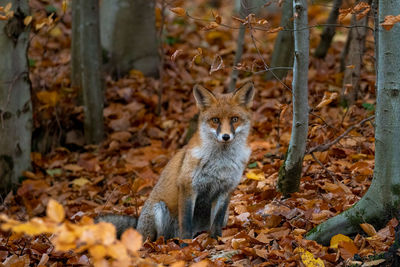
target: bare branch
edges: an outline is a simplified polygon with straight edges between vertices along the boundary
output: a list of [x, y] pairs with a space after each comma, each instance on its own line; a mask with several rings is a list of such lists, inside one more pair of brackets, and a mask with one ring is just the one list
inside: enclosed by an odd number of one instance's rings
[[343, 138], [351, 131], [355, 128], [359, 127], [366, 122], [371, 120], [375, 118], [375, 115], [373, 115], [369, 117], [350, 127], [342, 134], [332, 141], [328, 143], [320, 145], [314, 147], [309, 149], [306, 153], [308, 154], [312, 154], [314, 152], [320, 152], [328, 150], [331, 146], [337, 143]]

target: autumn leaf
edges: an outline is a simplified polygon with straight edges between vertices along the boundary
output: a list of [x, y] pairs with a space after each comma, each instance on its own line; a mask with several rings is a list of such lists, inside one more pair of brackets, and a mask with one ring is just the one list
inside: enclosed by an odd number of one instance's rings
[[55, 91], [40, 91], [36, 93], [36, 96], [40, 102], [47, 105], [51, 107], [55, 107], [60, 99], [60, 98], [59, 94]]
[[341, 257], [346, 260], [350, 258], [354, 257], [355, 254], [358, 253], [358, 249], [355, 245], [353, 241], [349, 242], [343, 241], [339, 243], [338, 246], [340, 253]]
[[391, 15], [389, 15], [385, 17], [384, 22], [380, 24], [384, 29], [389, 31], [396, 23], [400, 22], [400, 15], [395, 16]]
[[212, 73], [224, 68], [224, 63], [221, 56], [220, 55], [216, 55], [214, 58], [210, 68], [209, 74], [211, 75]]
[[62, 12], [65, 13], [67, 9], [68, 5], [67, 0], [63, 0], [62, 3]]
[[177, 7], [169, 9], [171, 10], [171, 11], [179, 16], [180, 16], [184, 17], [186, 14], [186, 13], [185, 9], [184, 9], [180, 7]]
[[142, 236], [135, 230], [131, 228], [130, 228], [123, 233], [121, 237], [121, 242], [127, 247], [129, 251], [134, 252], [138, 251], [141, 248], [142, 244]]
[[310, 252], [301, 247], [297, 247], [299, 248], [296, 248], [295, 252], [299, 253], [302, 261], [305, 266], [308, 267], [323, 267], [325, 266], [323, 261], [319, 258], [315, 258], [313, 254]]
[[72, 182], [73, 185], [81, 187], [88, 183], [90, 183], [90, 181], [88, 179], [84, 178], [80, 177], [82, 178], [74, 179]]
[[171, 61], [175, 61], [177, 56], [181, 54], [183, 51], [184, 50], [178, 49], [171, 55]]
[[24, 25], [27, 26], [31, 23], [32, 19], [32, 16], [28, 16], [24, 18]]
[[64, 220], [65, 216], [65, 214], [63, 206], [56, 201], [52, 199], [50, 199], [48, 203], [46, 211], [47, 217], [54, 221], [55, 222], [60, 223]]
[[326, 106], [332, 102], [337, 99], [338, 95], [336, 92], [325, 92], [322, 100], [317, 106], [316, 108], [321, 108], [325, 106]]
[[353, 242], [353, 240], [347, 236], [346, 236], [342, 234], [338, 234], [334, 236], [333, 236], [330, 241], [330, 248], [335, 249], [337, 249], [340, 242]]
[[218, 23], [213, 21], [214, 22], [211, 22], [204, 27], [203, 26], [202, 30], [206, 31], [214, 29], [218, 27], [219, 25]]
[[265, 178], [264, 173], [260, 172], [256, 173], [256, 172], [252, 170], [248, 172], [247, 171], [246, 176], [247, 178], [253, 180], [258, 180], [256, 181], [264, 180]]
[[360, 224], [360, 226], [364, 231], [366, 233], [371, 237], [376, 235], [376, 233], [377, 233], [375, 229], [372, 225], [367, 223], [362, 223], [364, 224]]

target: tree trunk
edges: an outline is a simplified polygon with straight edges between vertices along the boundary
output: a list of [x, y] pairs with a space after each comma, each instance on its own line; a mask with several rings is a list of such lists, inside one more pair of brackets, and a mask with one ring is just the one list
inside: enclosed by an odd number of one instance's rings
[[155, 0], [102, 0], [100, 15], [101, 19], [101, 40], [102, 46], [108, 54], [110, 59], [109, 66], [109, 71], [118, 76], [124, 75], [132, 69], [140, 70], [144, 75], [158, 77], [158, 67], [160, 60], [158, 52], [157, 33], [155, 23]]
[[[239, 74], [239, 70], [235, 69], [235, 65], [236, 67], [240, 62], [242, 57], [244, 46], [244, 41], [246, 29], [246, 25], [242, 24], [241, 23], [240, 26], [237, 41], [237, 46], [235, 54], [234, 62], [233, 67], [231, 74], [230, 81], [227, 92], [229, 93], [234, 91], [235, 89]], [[250, 13], [251, 3], [254, 1], [250, 0], [241, 0], [240, 3], [240, 9], [239, 14], [242, 19], [246, 18]]]
[[309, 35], [307, 11], [307, 0], [293, 0], [293, 11], [296, 15], [294, 19], [294, 45], [295, 51], [293, 75], [293, 80], [292, 84], [293, 92], [292, 98], [293, 104], [293, 118], [291, 138], [285, 161], [281, 167], [279, 172], [278, 185], [278, 190], [285, 195], [298, 191], [307, 139], [308, 127], [308, 75], [309, 53]]
[[[399, 209], [400, 199], [400, 116], [400, 44], [398, 41], [400, 38], [400, 25], [396, 23], [390, 31], [385, 30], [379, 25], [378, 76], [378, 83], [376, 113], [375, 152], [375, 163], [374, 176], [370, 188], [359, 202], [351, 208], [321, 224], [308, 233], [307, 238], [311, 239], [323, 244], [328, 244], [332, 236], [340, 233], [348, 235], [361, 230], [359, 223], [369, 223], [378, 228], [382, 227], [395, 213]], [[393, 14], [393, 10], [400, 10], [400, 2], [395, 0], [388, 0], [384, 1], [379, 1], [379, 21], [384, 21], [385, 16]]]
[[81, 78], [80, 45], [81, 42], [80, 37], [80, 4], [81, 0], [72, 0], [72, 4], [71, 6], [72, 12], [72, 16], [71, 49], [71, 87], [78, 88], [81, 93], [81, 88], [79, 88], [81, 85]]
[[84, 129], [85, 139], [87, 143], [98, 143], [102, 141], [104, 136], [103, 113], [104, 98], [103, 93], [102, 66], [100, 41], [99, 22], [99, 4], [97, 0], [86, 0], [80, 2], [80, 42], [81, 78], [83, 94], [84, 108]]
[[[280, 24], [284, 29], [279, 32], [275, 42], [272, 56], [270, 66], [271, 68], [280, 67], [292, 67], [293, 61], [294, 42], [293, 23], [293, 15], [292, 0], [284, 0], [282, 7], [282, 15]], [[281, 69], [277, 70], [269, 71], [265, 76], [268, 81], [274, 78], [282, 79], [287, 76], [288, 69]]]
[[342, 0], [334, 0], [334, 3], [331, 11], [328, 18], [327, 23], [328, 25], [324, 27], [323, 34], [322, 32], [320, 42], [319, 44], [315, 51], [315, 57], [323, 59], [326, 55], [330, 46], [335, 33], [337, 20], [339, 15], [339, 10], [342, 4]]
[[[368, 16], [366, 16], [359, 20], [356, 19], [356, 15], [352, 14], [351, 25], [355, 27], [350, 29], [349, 35], [350, 41], [349, 52], [345, 61], [347, 66], [345, 67], [342, 91], [342, 102], [346, 103], [348, 106], [354, 103], [357, 98], [357, 93], [359, 90], [360, 76], [361, 72], [362, 60], [365, 48], [365, 39], [367, 30]], [[368, 0], [363, 2], [369, 2]]]
[[5, 194], [18, 183], [18, 179], [22, 176], [22, 172], [30, 168], [31, 137], [32, 133], [32, 111], [29, 76], [27, 52], [29, 41], [29, 28], [25, 26], [23, 22], [25, 17], [29, 15], [29, 8], [27, 0], [0, 0], [0, 6], [4, 6], [10, 2], [15, 15], [7, 20], [0, 21], [0, 51], [2, 51], [2, 61], [0, 65], [0, 182], [0, 193]]

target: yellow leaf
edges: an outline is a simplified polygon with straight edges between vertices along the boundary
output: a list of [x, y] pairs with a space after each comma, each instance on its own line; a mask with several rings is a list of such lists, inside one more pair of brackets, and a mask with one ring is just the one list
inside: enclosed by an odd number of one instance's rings
[[144, 78], [144, 76], [143, 72], [140, 71], [135, 69], [133, 69], [129, 71], [130, 76], [132, 76], [138, 78]]
[[135, 230], [131, 228], [130, 228], [123, 233], [121, 237], [121, 242], [127, 247], [129, 251], [134, 252], [138, 251], [141, 248], [142, 244], [142, 236]]
[[300, 247], [296, 248], [295, 252], [299, 253], [302, 261], [305, 266], [308, 267], [323, 267], [325, 266], [323, 261], [319, 258], [316, 259], [312, 253]]
[[180, 7], [177, 7], [169, 9], [176, 14], [183, 17], [184, 15], [185, 17], [186, 13], [185, 9], [184, 9]]
[[54, 221], [55, 222], [60, 223], [64, 220], [65, 216], [65, 212], [63, 206], [56, 201], [52, 199], [50, 199], [46, 210], [47, 217]]
[[86, 184], [90, 182], [90, 181], [85, 178], [81, 178], [83, 177], [73, 180], [72, 184], [80, 187], [85, 185]]
[[52, 28], [49, 33], [50, 35], [50, 36], [54, 37], [58, 37], [62, 35], [62, 33], [61, 29], [57, 26], [53, 28]]
[[339, 244], [339, 243], [344, 242], [353, 242], [353, 240], [347, 236], [346, 236], [342, 234], [337, 234], [331, 238], [330, 244], [330, 248], [335, 249], [337, 249]]
[[63, 0], [62, 5], [62, 9], [63, 13], [65, 13], [67, 9], [68, 5], [67, 1], [65, 0]]
[[25, 17], [24, 21], [24, 25], [26, 25], [26, 26], [30, 24], [32, 20], [32, 16], [28, 16], [26, 17]]
[[41, 219], [37, 218], [33, 219], [35, 220], [26, 223], [22, 223], [11, 228], [13, 232], [18, 233], [22, 233], [30, 235], [37, 235], [50, 232], [52, 231], [47, 227], [46, 226]]
[[250, 171], [246, 173], [246, 177], [249, 179], [260, 181], [260, 180], [264, 180], [265, 178], [264, 173], [260, 172], [261, 173], [255, 173], [254, 171]]
[[117, 244], [112, 244], [107, 247], [107, 255], [115, 259], [123, 259], [128, 257], [127, 251], [125, 246], [121, 243], [115, 243]]
[[12, 6], [12, 3], [10, 2], [5, 6], [4, 11], [4, 13], [6, 13], [10, 11]]
[[89, 251], [90, 255], [96, 260], [99, 260], [103, 258], [107, 255], [107, 252], [106, 248], [102, 245], [96, 245], [91, 247], [90, 246]]
[[59, 100], [59, 94], [55, 91], [41, 91], [36, 93], [36, 96], [41, 103], [54, 107], [56, 106]]

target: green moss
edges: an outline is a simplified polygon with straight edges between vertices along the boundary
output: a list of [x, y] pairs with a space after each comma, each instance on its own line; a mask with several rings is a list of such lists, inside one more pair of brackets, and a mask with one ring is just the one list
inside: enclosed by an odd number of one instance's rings
[[279, 171], [277, 186], [277, 190], [287, 196], [291, 193], [297, 192], [299, 189], [303, 161], [302, 157], [294, 166], [294, 167], [288, 170], [286, 168], [286, 164], [287, 156], [290, 152], [289, 149], [286, 154], [284, 162], [280, 168]]
[[398, 184], [393, 184], [391, 188], [392, 193], [397, 196], [400, 196], [400, 185]]
[[306, 234], [307, 237], [313, 234], [321, 232], [321, 229], [318, 229], [321, 227], [317, 226], [313, 228]]

